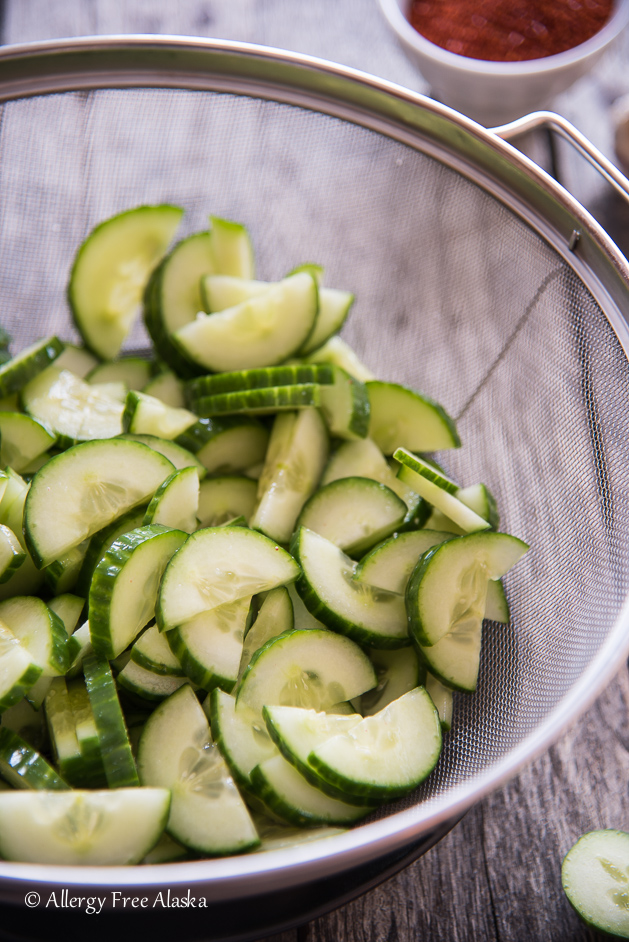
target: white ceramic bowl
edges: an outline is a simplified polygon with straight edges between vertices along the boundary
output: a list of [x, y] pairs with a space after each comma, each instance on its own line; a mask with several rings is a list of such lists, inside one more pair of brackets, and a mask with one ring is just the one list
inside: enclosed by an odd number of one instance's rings
[[454, 54], [436, 45], [417, 32], [406, 17], [412, 0], [379, 0], [383, 14], [411, 60], [430, 84], [433, 94], [437, 99], [487, 126], [496, 126], [548, 106], [553, 97], [569, 88], [574, 82], [592, 68], [605, 49], [614, 41], [629, 21], [629, 0], [617, 0], [611, 18], [597, 34], [577, 47], [549, 57], [519, 62], [500, 62], [480, 60]]

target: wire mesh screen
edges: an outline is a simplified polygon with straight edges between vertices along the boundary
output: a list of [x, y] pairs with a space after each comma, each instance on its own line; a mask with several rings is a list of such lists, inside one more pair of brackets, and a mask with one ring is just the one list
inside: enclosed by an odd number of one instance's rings
[[[439, 458], [462, 485], [485, 482], [498, 498], [502, 529], [529, 542], [533, 549], [505, 582], [513, 616], [510, 626], [486, 626], [478, 694], [456, 697], [454, 721], [439, 765], [419, 794], [433, 797], [491, 764], [529, 734], [590, 664], [617, 616], [629, 586], [629, 464], [624, 457], [629, 434], [629, 390], [627, 360], [605, 316], [574, 272], [539, 236], [506, 207], [466, 178], [427, 156], [366, 129], [294, 106], [225, 94], [141, 89], [69, 93], [4, 104], [0, 132], [1, 319], [21, 346], [50, 331], [74, 339], [64, 292], [76, 248], [94, 224], [114, 213], [141, 203], [173, 202], [187, 209], [182, 234], [206, 228], [209, 213], [244, 222], [253, 236], [259, 278], [276, 279], [306, 260], [323, 264], [327, 285], [353, 290], [357, 300], [343, 335], [379, 377], [408, 384], [436, 398], [457, 420], [464, 447]], [[140, 324], [127, 345], [133, 349], [148, 344]]]

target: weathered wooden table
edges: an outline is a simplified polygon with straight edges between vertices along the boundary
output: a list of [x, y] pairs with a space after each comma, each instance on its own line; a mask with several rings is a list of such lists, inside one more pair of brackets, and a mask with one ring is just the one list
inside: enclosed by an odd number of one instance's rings
[[[595, 938], [572, 913], [560, 886], [560, 866], [563, 855], [582, 832], [599, 827], [629, 828], [629, 676], [625, 666], [596, 703], [564, 737], [516, 779], [471, 810], [460, 824], [432, 850], [390, 881], [337, 911], [267, 942], [416, 942], [499, 940], [503, 942], [557, 942]], [[316, 55], [367, 71], [424, 93], [427, 85], [393, 40], [374, 0], [195, 0], [15, 0], [2, 0], [1, 41], [13, 43], [67, 36], [139, 32], [182, 34], [251, 41]], [[611, 102], [629, 91], [629, 37], [628, 33], [594, 71], [554, 103], [556, 110], [570, 119], [609, 156], [613, 156], [610, 111]], [[559, 143], [555, 166], [562, 181], [592, 212], [629, 255], [629, 209], [580, 159]], [[545, 167], [551, 166], [547, 139], [542, 137], [522, 144]]]

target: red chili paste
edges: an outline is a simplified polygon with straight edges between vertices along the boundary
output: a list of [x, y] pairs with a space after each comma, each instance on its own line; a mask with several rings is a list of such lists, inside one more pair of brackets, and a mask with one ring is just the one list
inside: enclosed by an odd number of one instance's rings
[[610, 16], [613, 0], [411, 0], [410, 22], [419, 33], [435, 44], [451, 52], [471, 58], [495, 61], [519, 61], [546, 57], [572, 48], [584, 42], [600, 30]]

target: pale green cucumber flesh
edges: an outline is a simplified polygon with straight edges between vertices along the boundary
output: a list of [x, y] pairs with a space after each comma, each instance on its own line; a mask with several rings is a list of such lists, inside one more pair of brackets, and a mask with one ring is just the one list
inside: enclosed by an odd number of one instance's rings
[[391, 703], [376, 715], [367, 717], [349, 731], [333, 737], [314, 749], [309, 756], [309, 761], [322, 777], [333, 783], [346, 788], [349, 793], [377, 798], [392, 798], [407, 794], [429, 775], [438, 760], [441, 748], [441, 729], [438, 714], [430, 697], [423, 687], [417, 687]]
[[157, 452], [140, 443], [118, 439], [81, 443], [49, 461], [35, 476], [26, 499], [24, 511], [24, 529], [27, 547], [37, 566], [42, 568], [135, 506], [148, 501], [158, 486], [174, 469], [173, 464]]
[[135, 788], [98, 791], [71, 790], [67, 791], [6, 792], [0, 795], [0, 852], [5, 859], [29, 863], [73, 866], [96, 865], [98, 866], [138, 864], [160, 838], [168, 814], [170, 794], [166, 789]]
[[581, 837], [566, 854], [561, 867], [562, 886], [571, 905], [587, 925], [601, 932], [622, 938], [629, 938], [629, 911], [627, 905], [627, 892], [629, 857], [629, 834], [621, 830], [603, 829], [588, 832]]
[[183, 210], [174, 206], [163, 205], [159, 206], [141, 206], [107, 219], [94, 228], [79, 248], [71, 271], [68, 289], [68, 297], [73, 318], [86, 346], [101, 359], [111, 359], [116, 357], [133, 324], [147, 281], [153, 269], [163, 255], [180, 221]]
[[290, 705], [325, 710], [340, 702], [352, 699], [376, 685], [375, 672], [368, 658], [357, 644], [337, 633], [314, 629], [290, 631], [270, 640], [254, 655], [241, 680], [237, 694], [237, 706], [248, 706], [259, 714], [265, 705]]
[[286, 551], [260, 533], [236, 525], [202, 529], [191, 535], [166, 567], [161, 584], [156, 612], [158, 626], [162, 631], [180, 626], [194, 617], [215, 607], [293, 581], [298, 576], [299, 566]]
[[369, 585], [354, 578], [357, 565], [331, 542], [304, 527], [295, 533], [291, 546], [292, 552], [301, 564], [301, 573], [296, 582], [296, 589], [310, 613], [330, 628], [344, 634], [358, 642], [376, 647], [401, 647], [409, 644], [407, 617], [403, 596]]

